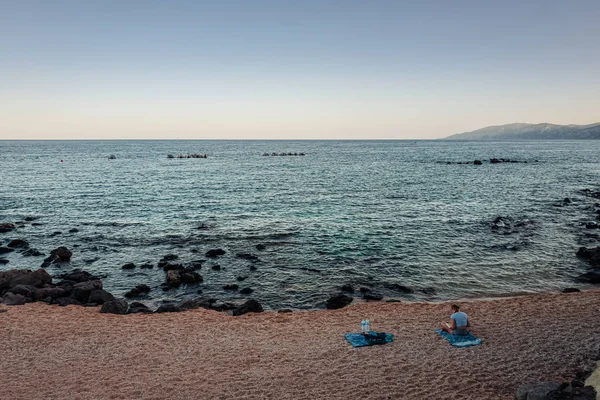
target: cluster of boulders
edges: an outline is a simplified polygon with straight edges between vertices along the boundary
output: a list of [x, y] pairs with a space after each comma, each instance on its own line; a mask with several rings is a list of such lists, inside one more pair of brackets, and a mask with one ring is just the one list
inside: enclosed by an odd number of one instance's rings
[[298, 153], [298, 152], [291, 153], [293, 152], [287, 152], [289, 153], [283, 152], [280, 153], [274, 152], [271, 153], [265, 152], [261, 155], [264, 156], [305, 156], [306, 154], [302, 152]]
[[[30, 247], [28, 242], [24, 240], [20, 239], [15, 239], [10, 241], [4, 246], [0, 246], [0, 260], [0, 264], [6, 264], [10, 261], [1, 257], [2, 255], [11, 253], [16, 251], [21, 253], [21, 255], [26, 256], [39, 256], [44, 255], [36, 249]], [[0, 224], [0, 226], [13, 226], [15, 226], [11, 224]]]
[[[600, 246], [594, 247], [580, 247], [576, 253], [577, 257], [587, 262], [590, 270], [576, 278], [577, 282], [592, 284], [600, 284]], [[584, 189], [579, 192], [584, 196], [596, 199], [600, 199], [600, 190]], [[581, 225], [584, 225], [586, 229], [600, 229], [600, 224], [593, 222], [586, 222]], [[600, 220], [600, 203], [596, 202], [592, 207], [596, 219]]]
[[[91, 306], [102, 305], [101, 313], [125, 314], [144, 313], [152, 313], [153, 311], [143, 303], [137, 302], [128, 303], [123, 299], [116, 298], [110, 293], [104, 290], [101, 279], [85, 271], [77, 269], [70, 273], [59, 276], [60, 281], [53, 285], [53, 279], [44, 268], [35, 271], [27, 270], [13, 270], [0, 272], [0, 302], [9, 305], [21, 305], [33, 302], [42, 302], [64, 306], [70, 305]], [[162, 305], [155, 311], [156, 313], [185, 311], [190, 309], [203, 308], [218, 311], [230, 311], [233, 316], [241, 315], [251, 312], [263, 312], [263, 307], [258, 301], [251, 299], [240, 305], [231, 303], [221, 303], [214, 299], [198, 298], [199, 299], [186, 300], [176, 304], [171, 303]], [[124, 296], [129, 297], [134, 297], [151, 289], [146, 285], [139, 285]]]
[[169, 154], [168, 153], [167, 158], [171, 159], [176, 158], [181, 159], [200, 158], [207, 158], [207, 154], [199, 154], [195, 153], [191, 154], [181, 154], [181, 153], [176, 156]]
[[71, 273], [58, 277], [62, 280], [53, 285], [53, 279], [43, 268], [36, 271], [26, 270], [12, 270], [0, 272], [0, 295], [4, 304], [11, 305], [21, 305], [26, 303], [39, 301], [64, 306], [71, 304], [78, 305], [96, 306], [115, 299], [111, 294], [103, 290], [102, 282], [99, 278], [80, 270], [76, 270]]
[[[510, 163], [528, 163], [528, 161], [513, 160], [509, 159], [501, 158], [493, 158], [489, 159], [489, 164]], [[487, 161], [485, 160], [475, 159], [477, 160], [469, 161], [465, 161], [453, 162], [449, 161], [445, 163], [447, 164], [468, 165], [483, 165], [483, 163]], [[539, 160], [535, 160], [536, 163]]]
[[596, 400], [597, 396], [596, 390], [591, 386], [585, 386], [586, 379], [591, 373], [591, 371], [579, 371], [571, 381], [563, 382], [543, 382], [527, 384], [518, 388], [515, 395], [515, 400]]

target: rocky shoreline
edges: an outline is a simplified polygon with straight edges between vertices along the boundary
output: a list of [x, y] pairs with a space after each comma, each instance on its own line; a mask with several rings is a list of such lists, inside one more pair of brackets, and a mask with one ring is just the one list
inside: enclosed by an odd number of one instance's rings
[[[43, 301], [50, 304], [100, 305], [112, 301], [106, 309], [117, 313], [158, 312], [175, 312], [199, 307], [238, 314], [245, 310], [263, 311], [263, 307], [258, 301], [247, 297], [244, 302], [220, 301], [213, 296], [202, 296], [201, 284], [206, 280], [199, 272], [208, 260], [212, 271], [222, 270], [218, 259], [228, 253], [225, 249], [213, 248], [205, 252], [204, 257], [183, 263], [177, 254], [165, 254], [156, 264], [145, 262], [137, 265], [129, 261], [122, 265], [120, 270], [128, 272], [158, 268], [165, 273], [163, 282], [156, 286], [139, 282], [122, 294], [125, 299], [115, 299], [113, 295], [104, 291], [101, 276], [94, 276], [77, 268], [68, 274], [56, 274], [40, 286], [25, 288], [3, 287], [0, 291], [0, 299], [7, 304], [20, 304], [33, 301]], [[396, 298], [387, 298], [380, 290], [396, 293], [400, 296], [410, 296], [416, 293], [435, 297], [435, 287], [409, 287], [397, 282], [381, 282], [377, 288], [368, 281], [360, 282], [353, 281], [342, 285], [328, 293], [327, 299], [323, 304], [326, 309], [343, 308], [358, 298], [364, 301], [401, 301]], [[533, 234], [537, 223], [526, 218], [516, 218], [508, 216], [498, 216], [489, 223], [490, 233], [503, 237], [515, 237], [521, 240]], [[600, 284], [600, 246], [581, 246], [575, 255], [588, 267], [588, 271], [574, 278], [574, 282], [586, 285]], [[39, 257], [44, 255], [22, 238], [13, 238], [5, 244], [0, 240], [0, 265], [8, 264], [7, 254], [19, 253], [24, 257]], [[584, 189], [577, 193], [582, 196], [575, 200], [567, 198], [550, 205], [558, 208], [571, 207], [575, 204], [581, 207], [585, 198], [594, 202], [585, 207], [591, 211], [590, 216], [600, 222], [600, 190]], [[153, 312], [144, 302], [153, 292], [167, 292], [184, 287], [188, 294], [186, 298], [175, 301], [162, 301]], [[40, 265], [42, 269], [51, 266], [68, 266], [74, 252], [66, 247], [62, 246], [53, 249]], [[240, 274], [231, 282], [221, 286], [222, 291], [250, 297], [255, 288], [242, 284], [249, 276]], [[72, 296], [74, 285], [84, 286], [83, 282], [95, 282], [96, 286], [89, 290], [103, 290], [95, 294], [110, 301], [91, 301], [83, 296]], [[26, 223], [36, 224], [36, 217], [26, 217], [23, 221], [15, 223], [0, 223], [0, 234], [15, 233]], [[234, 253], [235, 258], [249, 263], [249, 273], [256, 271], [256, 265], [260, 263], [260, 258], [252, 252]], [[588, 220], [580, 223], [588, 238], [594, 238], [593, 232], [600, 227], [598, 222]], [[506, 245], [508, 250], [518, 251], [521, 244]], [[564, 287], [563, 292], [575, 292], [581, 290], [575, 287]], [[265, 244], [259, 244], [254, 247], [257, 252], [265, 251]], [[16, 271], [10, 270], [2, 273], [27, 274], [26, 270]], [[51, 278], [62, 280], [53, 286], [50, 282]], [[48, 296], [44, 296], [40, 289], [47, 289]], [[306, 272], [321, 272], [305, 267]], [[130, 312], [127, 301], [133, 301]], [[77, 229], [73, 228], [69, 231], [76, 233]]]

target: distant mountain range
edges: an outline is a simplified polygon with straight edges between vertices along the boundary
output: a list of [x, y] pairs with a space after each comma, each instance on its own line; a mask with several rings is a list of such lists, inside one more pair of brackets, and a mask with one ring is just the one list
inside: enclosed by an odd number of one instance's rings
[[504, 125], [487, 127], [474, 131], [456, 134], [444, 138], [444, 140], [474, 140], [487, 141], [520, 140], [573, 140], [600, 139], [600, 123], [585, 125], [558, 125], [546, 123], [534, 124], [518, 123]]

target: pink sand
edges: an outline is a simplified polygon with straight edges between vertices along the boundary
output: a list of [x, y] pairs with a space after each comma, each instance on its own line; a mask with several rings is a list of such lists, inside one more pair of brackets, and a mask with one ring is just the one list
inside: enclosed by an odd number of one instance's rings
[[[356, 304], [341, 310], [280, 314], [272, 312], [234, 317], [212, 311], [200, 310], [171, 314], [119, 316], [98, 313], [98, 309], [69, 306], [64, 308], [37, 303], [13, 307], [0, 306], [9, 311], [0, 314], [0, 398], [5, 399], [385, 399], [512, 399], [517, 387], [525, 383], [568, 378], [583, 362], [600, 355], [600, 290], [579, 293], [531, 295], [507, 299], [481, 300], [459, 303], [471, 317], [475, 334], [485, 341], [481, 346], [462, 349], [452, 347], [432, 331], [449, 315], [449, 304], [407, 303], [380, 303]], [[358, 331], [363, 318], [370, 318], [373, 328], [395, 334], [396, 340], [391, 344], [354, 350], [344, 339], [343, 333]]]

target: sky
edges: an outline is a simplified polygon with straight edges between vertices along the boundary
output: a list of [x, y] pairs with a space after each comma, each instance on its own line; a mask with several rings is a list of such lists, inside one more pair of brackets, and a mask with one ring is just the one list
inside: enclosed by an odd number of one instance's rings
[[487, 126], [516, 122], [574, 124], [600, 123], [600, 0], [552, 1], [400, 1], [367, 0], [237, 1], [138, 1], [130, 0], [60, 1], [0, 0], [0, 139], [434, 139]]

